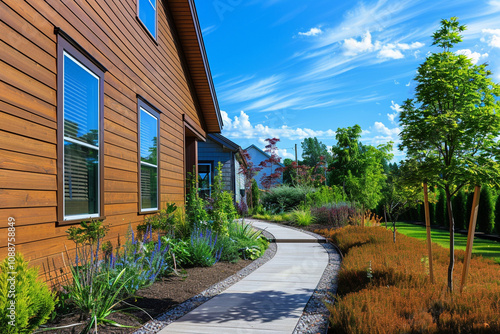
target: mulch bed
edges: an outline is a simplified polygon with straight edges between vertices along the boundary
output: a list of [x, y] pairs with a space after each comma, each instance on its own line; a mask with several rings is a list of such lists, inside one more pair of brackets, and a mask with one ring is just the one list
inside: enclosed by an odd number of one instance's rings
[[[180, 276], [172, 275], [161, 279], [150, 286], [140, 290], [136, 294], [138, 298], [132, 298], [126, 301], [131, 304], [139, 307], [146, 311], [151, 317], [155, 318], [188, 299], [200, 293], [209, 287], [236, 273], [248, 265], [253, 261], [247, 260], [240, 260], [236, 263], [220, 262], [211, 267], [203, 267], [188, 268], [182, 271]], [[134, 328], [120, 328], [109, 326], [100, 326], [98, 332], [104, 334], [125, 334], [132, 333], [145, 323], [150, 320], [149, 316], [143, 311], [134, 309], [126, 310], [113, 314], [108, 318], [123, 325], [134, 326]], [[56, 327], [79, 323], [79, 316], [74, 314], [64, 315], [57, 322], [46, 325], [48, 327]], [[71, 328], [47, 331], [44, 333], [69, 334], [76, 334], [81, 332], [84, 326], [77, 326]], [[125, 309], [127, 305], [121, 306]]]

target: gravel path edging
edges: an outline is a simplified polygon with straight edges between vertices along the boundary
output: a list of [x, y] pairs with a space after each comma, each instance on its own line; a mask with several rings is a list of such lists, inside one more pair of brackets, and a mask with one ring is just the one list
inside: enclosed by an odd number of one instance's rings
[[[233, 275], [218, 283], [211, 286], [197, 295], [183, 302], [154, 319], [149, 321], [132, 334], [151, 334], [156, 333], [165, 327], [188, 313], [197, 307], [211, 299], [239, 281], [254, 271], [273, 258], [277, 250], [277, 245], [274, 243], [270, 243], [268, 248], [265, 252], [264, 255], [254, 261], [250, 264]], [[268, 239], [273, 237], [270, 233], [264, 230], [262, 233]]]

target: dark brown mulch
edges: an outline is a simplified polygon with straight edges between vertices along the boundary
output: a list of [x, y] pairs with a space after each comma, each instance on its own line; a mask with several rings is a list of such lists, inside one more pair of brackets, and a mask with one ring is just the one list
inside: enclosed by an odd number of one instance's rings
[[[127, 302], [144, 310], [152, 317], [154, 318], [164, 313], [170, 309], [205, 290], [209, 287], [219, 282], [236, 273], [251, 263], [253, 261], [247, 260], [240, 260], [236, 263], [220, 262], [211, 267], [202, 267], [188, 268], [182, 271], [181, 276], [171, 275], [156, 282], [150, 286], [140, 290], [136, 294], [138, 298], [130, 298]], [[125, 334], [132, 333], [151, 319], [143, 311], [132, 309], [112, 314], [109, 318], [123, 325], [134, 326], [134, 328], [120, 328], [109, 326], [100, 326], [98, 332], [104, 334]], [[57, 327], [77, 323], [79, 322], [79, 315], [65, 315], [56, 323], [49, 324], [48, 327]], [[47, 331], [44, 333], [69, 334], [79, 334], [84, 326], [77, 326], [72, 328]], [[124, 310], [127, 305], [120, 305]]]

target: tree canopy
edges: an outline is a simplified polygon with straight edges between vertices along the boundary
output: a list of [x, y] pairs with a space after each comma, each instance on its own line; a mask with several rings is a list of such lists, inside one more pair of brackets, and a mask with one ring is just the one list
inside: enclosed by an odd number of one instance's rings
[[492, 73], [487, 68], [487, 64], [474, 65], [466, 55], [458, 55], [450, 51], [456, 44], [462, 41], [461, 33], [466, 29], [465, 25], [460, 25], [456, 17], [441, 21], [441, 28], [433, 34], [434, 44], [441, 48], [441, 52], [433, 53], [428, 56], [423, 64], [419, 66], [415, 80], [417, 82], [415, 98], [406, 100], [403, 105], [400, 120], [402, 131], [400, 135], [402, 142], [399, 149], [406, 150], [407, 159], [418, 166], [413, 175], [416, 182], [426, 181], [445, 189], [450, 229], [450, 264], [448, 272], [448, 288], [452, 290], [452, 276], [454, 261], [454, 225], [451, 197], [465, 185], [470, 184], [493, 183], [498, 184], [500, 170], [498, 160], [500, 147], [496, 139], [500, 134], [500, 118], [498, 114], [500, 103], [497, 99], [500, 93], [500, 86], [493, 82], [491, 78]]

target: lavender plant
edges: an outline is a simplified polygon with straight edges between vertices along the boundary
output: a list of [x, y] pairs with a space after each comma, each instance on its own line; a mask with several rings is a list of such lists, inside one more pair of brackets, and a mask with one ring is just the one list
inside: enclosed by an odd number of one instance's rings
[[191, 241], [189, 249], [191, 256], [191, 261], [193, 265], [198, 266], [208, 267], [213, 265], [221, 259], [222, 248], [217, 248], [217, 240], [218, 236], [211, 231], [210, 229], [202, 230], [196, 227], [191, 234]]

